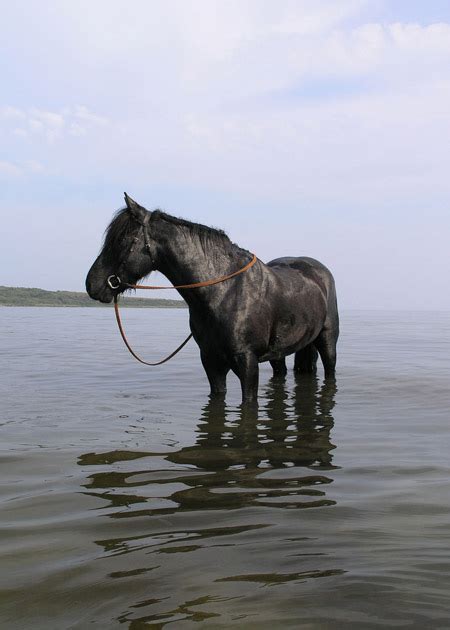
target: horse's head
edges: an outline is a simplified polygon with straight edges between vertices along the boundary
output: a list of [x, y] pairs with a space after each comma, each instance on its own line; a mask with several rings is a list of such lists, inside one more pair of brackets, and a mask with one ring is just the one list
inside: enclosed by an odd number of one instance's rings
[[110, 303], [115, 295], [126, 290], [128, 284], [135, 284], [138, 280], [147, 275], [155, 268], [156, 245], [150, 234], [149, 225], [151, 213], [134, 201], [125, 193], [126, 207], [118, 212], [106, 231], [102, 250], [89, 271], [86, 280], [86, 289], [90, 297], [105, 303]]

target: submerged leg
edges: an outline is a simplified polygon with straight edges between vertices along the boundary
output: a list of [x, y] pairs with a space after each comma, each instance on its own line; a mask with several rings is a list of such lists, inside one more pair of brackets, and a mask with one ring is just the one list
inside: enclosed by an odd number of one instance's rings
[[299, 373], [313, 373], [316, 371], [318, 354], [317, 350], [313, 343], [310, 343], [304, 348], [295, 353], [294, 372]]
[[257, 358], [254, 354], [250, 352], [237, 354], [233, 357], [232, 370], [238, 377], [240, 379], [242, 392], [242, 402], [252, 402], [257, 400], [258, 385], [259, 379], [259, 370]]
[[201, 360], [209, 381], [211, 390], [211, 395], [224, 394], [226, 393], [226, 377], [230, 367], [222, 360], [216, 356], [203, 351], [201, 351]]
[[273, 370], [273, 376], [276, 377], [282, 377], [286, 376], [287, 372], [286, 363], [284, 358], [276, 360], [274, 360], [270, 361], [270, 364]]
[[325, 377], [335, 377], [336, 355], [336, 350], [337, 336], [332, 329], [328, 329], [324, 328], [316, 339], [314, 343], [318, 350], [324, 367]]

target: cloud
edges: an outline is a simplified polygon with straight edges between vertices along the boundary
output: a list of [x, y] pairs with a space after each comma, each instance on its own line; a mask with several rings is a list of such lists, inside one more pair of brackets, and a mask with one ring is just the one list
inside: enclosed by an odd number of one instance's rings
[[74, 118], [88, 125], [101, 126], [107, 125], [108, 121], [106, 117], [97, 115], [92, 112], [85, 106], [78, 105], [74, 107], [72, 113], [69, 109], [68, 114], [72, 114]]
[[[21, 109], [7, 105], [0, 109], [0, 123], [3, 131], [22, 138], [33, 136], [39, 137], [51, 145], [68, 135], [80, 136], [85, 135], [91, 130], [97, 127], [102, 127], [108, 124], [107, 118], [91, 112], [87, 107], [80, 105], [64, 108], [60, 111], [51, 111], [33, 107]], [[16, 126], [19, 121], [22, 127]]]
[[0, 107], [0, 118], [12, 120], [16, 120], [15, 121], [23, 119], [25, 117], [23, 112], [19, 109], [14, 107], [8, 106]]
[[39, 162], [35, 160], [29, 160], [24, 163], [24, 168], [25, 166], [26, 170], [32, 173], [41, 173], [45, 171], [45, 169], [43, 165]]
[[13, 134], [18, 137], [25, 138], [28, 136], [28, 132], [25, 129], [21, 128], [14, 128], [12, 131]]
[[[450, 192], [446, 170], [449, 159], [448, 137], [450, 132], [450, 25], [364, 24], [349, 28], [334, 23], [318, 36], [314, 30], [308, 38], [279, 35], [273, 24], [260, 22], [235, 49], [230, 48], [225, 58], [197, 62], [196, 56], [188, 56], [185, 62], [191, 64], [189, 79], [181, 71], [175, 107], [168, 102], [166, 111], [154, 117], [124, 112], [118, 122], [113, 140], [114, 154], [127, 157], [119, 166], [142, 181], [151, 173], [152, 180], [200, 188], [205, 185], [250, 197], [299, 203], [321, 201], [334, 205], [347, 203], [369, 205], [395, 201], [404, 203], [426, 197], [428, 187], [435, 197]], [[148, 88], [143, 84], [142, 98], [148, 98]], [[117, 167], [106, 157], [109, 169]]]
[[0, 176], [4, 178], [14, 178], [20, 176], [22, 173], [21, 169], [17, 165], [7, 161], [0, 161]]
[[44, 166], [39, 162], [35, 160], [28, 160], [23, 162], [15, 163], [8, 161], [0, 161], [0, 176], [4, 179], [14, 179], [29, 174], [35, 174], [44, 172], [45, 170]]
[[[448, 189], [444, 165], [449, 156], [445, 141], [449, 134], [450, 84], [450, 24], [385, 23], [364, 19], [373, 3], [361, 0], [324, 1], [288, 0], [279, 4], [259, 0], [203, 2], [198, 0], [148, 3], [136, 0], [133, 12], [125, 11], [121, 2], [65, 3], [56, 15], [44, 1], [38, 20], [47, 20], [55, 38], [43, 51], [49, 74], [71, 75], [63, 89], [84, 94], [86, 103], [57, 108], [16, 106], [13, 101], [0, 111], [3, 133], [19, 160], [43, 160], [48, 171], [112, 181], [124, 177], [148, 186], [149, 172], [153, 183], [201, 188], [206, 180], [210, 188], [269, 199], [332, 198], [357, 202], [365, 196], [377, 202], [391, 198], [423, 194], [427, 184], [437, 194]], [[51, 82], [45, 88], [55, 101], [68, 98]], [[89, 8], [89, 21], [83, 18]]]

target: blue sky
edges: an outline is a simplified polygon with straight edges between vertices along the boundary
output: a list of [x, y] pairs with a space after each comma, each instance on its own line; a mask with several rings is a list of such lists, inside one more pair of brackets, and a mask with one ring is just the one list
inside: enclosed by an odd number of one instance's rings
[[232, 239], [266, 260], [283, 255], [309, 255], [324, 261], [335, 274], [342, 308], [448, 309], [449, 241], [450, 67], [450, 3], [442, 1], [286, 0], [278, 2], [259, 0], [208, 0], [60, 2], [24, 1], [2, 4], [0, 128], [1, 284], [82, 291], [86, 272], [98, 251], [105, 226], [121, 203], [124, 189], [148, 208], [160, 207], [174, 214], [226, 229]]

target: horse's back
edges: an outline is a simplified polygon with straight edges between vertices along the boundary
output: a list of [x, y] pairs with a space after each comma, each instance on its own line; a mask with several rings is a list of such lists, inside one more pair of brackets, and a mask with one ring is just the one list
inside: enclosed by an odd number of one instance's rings
[[298, 269], [300, 270], [307, 265], [315, 269], [319, 270], [319, 269], [332, 276], [331, 272], [324, 264], [317, 260], [313, 258], [305, 256], [298, 257], [288, 256], [277, 258], [267, 263], [268, 267], [278, 267], [276, 266], [284, 267], [288, 266], [294, 269]]
[[277, 268], [281, 270], [288, 268], [297, 271], [305, 277], [315, 282], [324, 291], [327, 298], [335, 297], [335, 285], [333, 276], [330, 270], [321, 262], [313, 258], [304, 256], [300, 257], [291, 257], [288, 256], [275, 259], [266, 264], [276, 272]]

